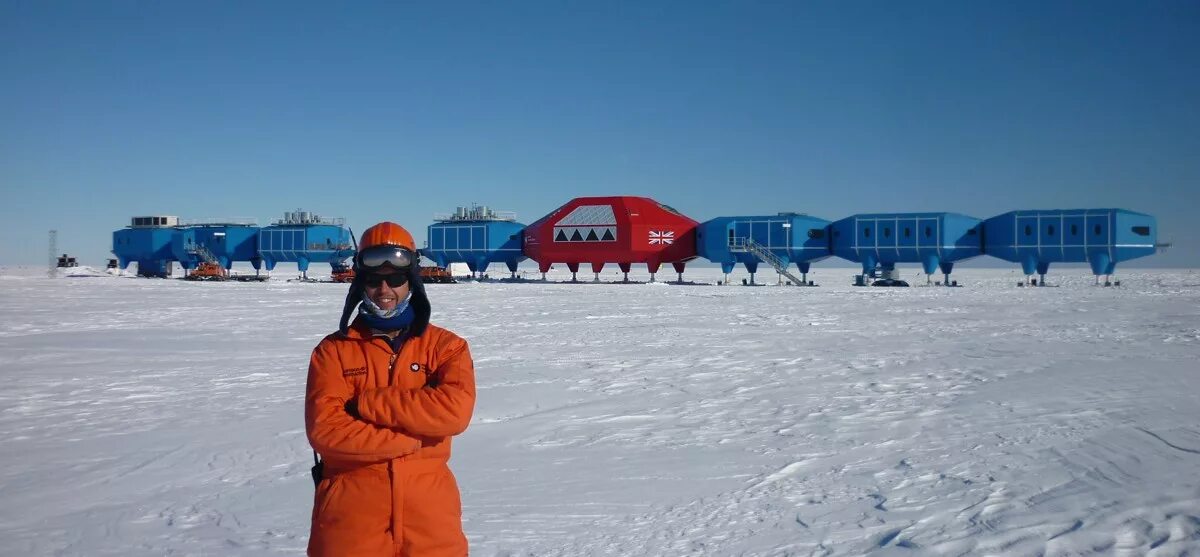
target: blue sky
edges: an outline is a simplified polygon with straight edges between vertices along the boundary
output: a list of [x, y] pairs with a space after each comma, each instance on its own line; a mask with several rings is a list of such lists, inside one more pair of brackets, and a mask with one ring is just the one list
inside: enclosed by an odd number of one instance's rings
[[0, 264], [43, 264], [47, 229], [59, 229], [59, 250], [101, 264], [111, 248], [111, 235], [134, 215], [169, 214], [185, 218], [254, 217], [263, 225], [296, 207], [347, 220], [358, 231], [379, 220], [400, 221], [422, 239], [433, 214], [474, 202], [514, 212], [528, 224], [575, 196], [628, 194], [653, 197], [700, 221], [724, 215], [801, 211], [832, 220], [864, 211], [955, 211], [983, 218], [1015, 209], [1121, 207], [1154, 214], [1172, 248], [1137, 265], [1200, 267], [1200, 231], [1193, 217], [1200, 208], [1200, 3], [1190, 1], [1120, 2], [518, 2], [514, 3], [82, 2], [0, 0], [0, 231]]

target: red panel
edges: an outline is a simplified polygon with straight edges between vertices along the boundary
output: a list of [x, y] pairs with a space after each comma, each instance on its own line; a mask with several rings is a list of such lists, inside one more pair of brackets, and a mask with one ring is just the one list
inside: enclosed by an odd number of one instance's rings
[[554, 263], [578, 264], [589, 263], [594, 267], [607, 263], [646, 263], [653, 273], [663, 263], [681, 264], [696, 257], [695, 232], [697, 222], [649, 198], [626, 196], [576, 198], [525, 228], [524, 253], [544, 270]]

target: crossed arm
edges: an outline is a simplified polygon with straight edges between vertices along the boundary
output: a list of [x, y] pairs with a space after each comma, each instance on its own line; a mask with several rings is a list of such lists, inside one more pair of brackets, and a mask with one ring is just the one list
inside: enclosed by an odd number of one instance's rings
[[370, 464], [383, 462], [415, 452], [422, 445], [420, 440], [403, 432], [376, 424], [356, 419], [346, 412], [345, 404], [353, 395], [351, 388], [343, 378], [340, 362], [331, 343], [323, 342], [315, 348], [310, 361], [305, 409], [306, 429], [310, 443], [316, 451], [327, 458], [361, 464]]
[[473, 412], [475, 393], [473, 363], [466, 342], [455, 336], [440, 349], [439, 365], [434, 372], [439, 380], [436, 385], [417, 389], [390, 387], [363, 390], [355, 400], [360, 420], [347, 412], [345, 406], [355, 395], [342, 376], [340, 362], [331, 344], [323, 342], [314, 350], [310, 362], [306, 403], [306, 423], [309, 440], [315, 450], [329, 458], [363, 464], [382, 462], [414, 452], [422, 446], [421, 438], [436, 438], [457, 435], [466, 429]]
[[388, 387], [364, 390], [357, 398], [357, 410], [363, 419], [373, 424], [397, 429], [413, 435], [436, 438], [457, 435], [466, 429], [472, 416], [475, 399], [475, 389], [473, 363], [466, 342], [454, 336], [446, 345], [440, 348], [439, 363], [434, 372], [438, 379], [437, 384], [419, 389]]

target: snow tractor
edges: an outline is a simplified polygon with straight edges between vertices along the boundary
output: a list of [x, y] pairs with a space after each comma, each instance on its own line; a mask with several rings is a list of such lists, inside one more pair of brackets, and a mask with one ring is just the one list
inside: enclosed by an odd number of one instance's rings
[[352, 282], [355, 276], [355, 273], [352, 267], [344, 263], [336, 263], [332, 265], [331, 281], [337, 283], [347, 283]]
[[422, 282], [427, 284], [432, 283], [456, 283], [456, 281], [449, 271], [442, 267], [438, 266], [420, 266], [420, 275]]
[[185, 277], [186, 280], [200, 281], [223, 281], [229, 278], [224, 268], [218, 262], [201, 262], [190, 272]]

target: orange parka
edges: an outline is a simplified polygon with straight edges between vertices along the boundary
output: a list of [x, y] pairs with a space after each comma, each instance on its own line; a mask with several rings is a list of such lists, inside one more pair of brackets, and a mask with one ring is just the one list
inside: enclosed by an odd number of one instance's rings
[[[375, 336], [360, 318], [344, 331], [326, 336], [312, 352], [306, 398], [306, 430], [311, 445], [324, 459], [324, 474], [316, 489], [308, 553], [313, 557], [462, 556], [469, 552], [462, 528], [460, 494], [447, 462], [451, 452], [451, 437], [464, 431], [471, 418], [475, 400], [474, 369], [467, 342], [451, 332], [430, 324], [417, 336], [405, 339], [396, 353], [385, 336]], [[347, 410], [346, 402], [356, 400], [358, 419]]]

